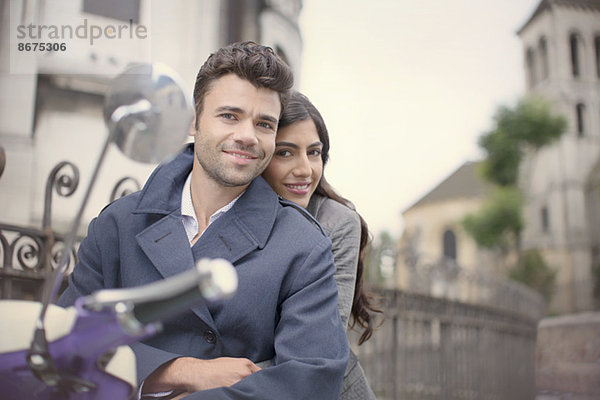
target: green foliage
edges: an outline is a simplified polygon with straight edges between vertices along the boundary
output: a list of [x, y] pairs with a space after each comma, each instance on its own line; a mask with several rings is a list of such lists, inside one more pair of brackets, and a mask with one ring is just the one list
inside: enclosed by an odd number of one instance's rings
[[482, 135], [479, 140], [479, 145], [485, 149], [487, 153], [487, 157], [481, 166], [481, 171], [484, 178], [496, 184], [503, 186], [514, 185], [518, 177], [518, 170], [522, 155], [518, 142], [509, 136], [498, 131], [495, 131], [490, 133]]
[[514, 109], [509, 109], [505, 107], [501, 107], [496, 114], [495, 119], [499, 131], [503, 132], [517, 141], [539, 148], [549, 144], [556, 140], [565, 132], [567, 125], [566, 119], [562, 116], [554, 114], [550, 105], [547, 101], [540, 97], [528, 97], [519, 101]]
[[518, 281], [538, 291], [548, 302], [553, 294], [556, 275], [556, 273], [545, 261], [540, 253], [536, 250], [530, 250], [523, 253], [516, 266], [509, 271], [509, 277], [514, 280]]
[[518, 189], [511, 187], [500, 187], [493, 194], [486, 204], [476, 213], [467, 215], [463, 220], [462, 224], [465, 229], [474, 239], [479, 246], [488, 248], [499, 247], [506, 247], [515, 241], [523, 227], [523, 222], [521, 213], [522, 197]]
[[527, 97], [522, 99], [512, 108], [503, 106], [498, 109], [494, 117], [495, 126], [492, 131], [482, 135], [479, 140], [479, 145], [487, 153], [480, 170], [484, 179], [498, 186], [498, 190], [493, 193], [481, 210], [464, 218], [462, 224], [466, 231], [481, 247], [507, 249], [512, 245], [518, 250], [520, 233], [523, 228], [521, 209], [523, 201], [517, 186], [520, 165], [527, 148], [536, 149], [549, 144], [556, 140], [565, 132], [567, 124], [564, 117], [554, 114], [549, 103], [539, 97]]
[[556, 140], [565, 132], [567, 124], [565, 117], [553, 114], [550, 104], [539, 97], [528, 97], [519, 101], [514, 108], [500, 107], [494, 117], [495, 125], [494, 129], [480, 137], [479, 144], [485, 151], [487, 156], [483, 163], [482, 172], [484, 177], [493, 183], [504, 186], [509, 185], [516, 185], [519, 167], [523, 154], [524, 149], [528, 147], [536, 149], [549, 144]]

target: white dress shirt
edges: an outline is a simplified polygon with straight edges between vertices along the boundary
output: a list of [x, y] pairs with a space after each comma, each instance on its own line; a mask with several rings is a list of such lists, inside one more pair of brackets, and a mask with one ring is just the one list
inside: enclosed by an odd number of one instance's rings
[[[191, 178], [192, 174], [191, 171], [185, 182], [182, 190], [181, 207], [182, 221], [189, 241], [191, 246], [193, 240], [199, 232], [198, 233], [199, 226], [192, 202], [191, 191]], [[210, 216], [208, 225], [207, 227], [232, 208], [236, 201], [240, 198], [243, 192], [229, 203], [218, 210]], [[199, 235], [201, 236], [204, 231]]]

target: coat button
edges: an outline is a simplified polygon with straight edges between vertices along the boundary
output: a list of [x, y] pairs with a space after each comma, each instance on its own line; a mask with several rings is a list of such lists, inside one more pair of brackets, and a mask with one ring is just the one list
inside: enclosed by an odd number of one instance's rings
[[216, 343], [217, 339], [216, 334], [211, 330], [206, 330], [203, 335], [206, 342], [210, 344], [212, 344]]

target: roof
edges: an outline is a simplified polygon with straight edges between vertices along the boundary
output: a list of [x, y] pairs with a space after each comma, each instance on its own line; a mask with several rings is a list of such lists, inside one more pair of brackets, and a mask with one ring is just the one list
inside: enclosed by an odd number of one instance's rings
[[524, 24], [516, 33], [519, 34], [535, 19], [542, 13], [547, 10], [549, 10], [556, 6], [565, 7], [578, 8], [585, 11], [600, 11], [600, 0], [542, 0], [538, 5], [534, 12]]
[[488, 183], [486, 183], [479, 173], [478, 169], [482, 162], [466, 162], [440, 183], [433, 189], [404, 211], [405, 212], [417, 207], [427, 204], [436, 203], [452, 199], [461, 198], [475, 198], [484, 196], [492, 186]]

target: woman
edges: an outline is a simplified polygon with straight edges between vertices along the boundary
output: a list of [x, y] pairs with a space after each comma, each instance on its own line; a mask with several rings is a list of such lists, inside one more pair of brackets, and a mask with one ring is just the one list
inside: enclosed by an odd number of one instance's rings
[[[365, 248], [369, 240], [367, 224], [355, 210], [351, 203], [336, 193], [323, 176], [323, 169], [328, 160], [329, 144], [329, 137], [323, 118], [307, 97], [298, 92], [293, 92], [280, 120], [276, 141], [275, 153], [263, 176], [271, 186], [279, 195], [304, 207], [318, 220], [332, 241], [332, 248], [336, 270], [335, 277], [338, 288], [338, 306], [343, 323], [347, 327], [351, 314], [352, 318], [351, 329], [357, 323], [364, 329], [359, 341], [359, 345], [371, 337], [373, 330], [373, 322], [370, 312], [381, 312], [370, 305], [370, 297], [363, 287], [363, 262], [365, 255]], [[356, 356], [351, 353], [342, 388], [341, 399], [375, 399]]]

